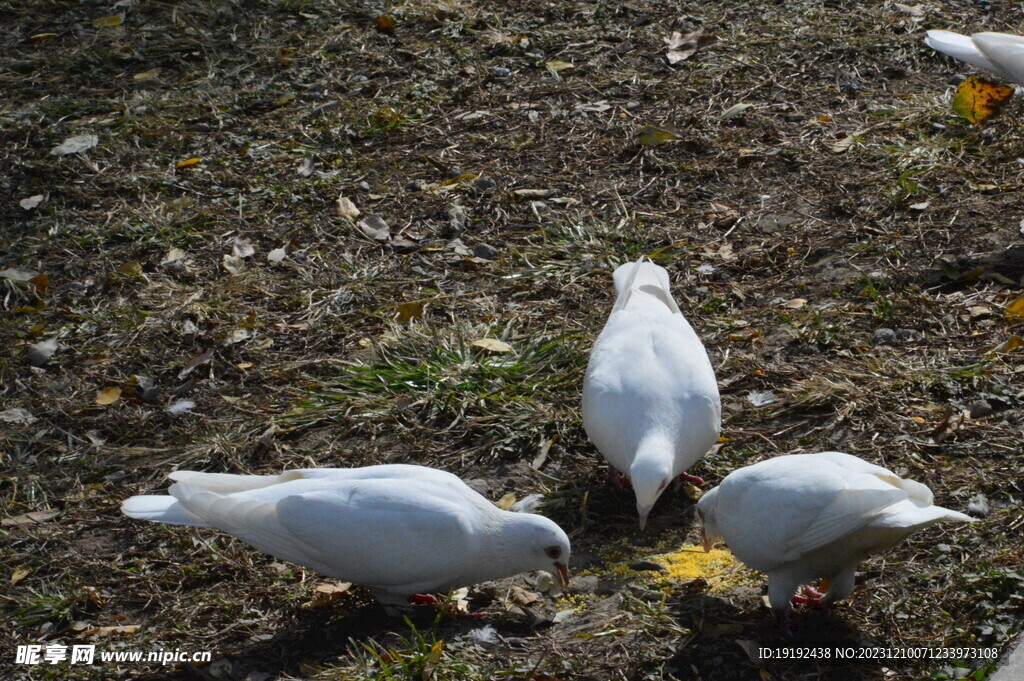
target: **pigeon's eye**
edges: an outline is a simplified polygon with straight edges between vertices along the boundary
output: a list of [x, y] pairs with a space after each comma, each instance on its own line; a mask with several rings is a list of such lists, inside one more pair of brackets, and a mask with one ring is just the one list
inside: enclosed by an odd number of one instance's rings
[[556, 560], [560, 558], [562, 552], [560, 547], [556, 546], [552, 546], [545, 549], [546, 555], [552, 559]]

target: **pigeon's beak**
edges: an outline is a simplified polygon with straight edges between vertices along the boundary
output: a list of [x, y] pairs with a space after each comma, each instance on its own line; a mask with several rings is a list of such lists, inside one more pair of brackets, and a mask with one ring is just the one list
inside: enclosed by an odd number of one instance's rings
[[711, 551], [711, 545], [706, 536], [705, 531], [702, 527], [700, 535], [703, 548], [706, 553]]
[[557, 561], [554, 565], [555, 565], [557, 579], [560, 587], [563, 589], [567, 588], [569, 579], [568, 569], [566, 564]]

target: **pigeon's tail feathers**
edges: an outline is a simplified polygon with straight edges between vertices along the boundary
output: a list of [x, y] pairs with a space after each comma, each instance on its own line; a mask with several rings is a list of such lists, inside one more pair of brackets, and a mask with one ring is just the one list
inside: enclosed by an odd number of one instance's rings
[[873, 525], [881, 527], [897, 527], [912, 528], [916, 531], [943, 521], [966, 522], [977, 522], [977, 519], [957, 511], [938, 506], [922, 506], [907, 500], [890, 507], [874, 521]]
[[183, 525], [201, 527], [210, 527], [203, 520], [191, 513], [178, 502], [174, 497], [165, 495], [140, 495], [131, 497], [123, 502], [121, 509], [124, 514], [132, 518], [167, 524]]
[[979, 33], [971, 37], [974, 42], [996, 68], [995, 72], [1004, 78], [1020, 85], [1024, 85], [1024, 36], [999, 33]]
[[613, 276], [617, 295], [617, 299], [612, 312], [627, 309], [639, 300], [656, 300], [663, 304], [671, 314], [682, 314], [671, 294], [668, 274], [665, 269], [641, 257], [637, 262], [623, 265], [616, 269]]
[[1000, 72], [992, 63], [979, 49], [971, 37], [944, 30], [929, 30], [925, 41], [928, 46], [951, 57], [977, 67], [986, 69], [995, 73]]
[[169, 474], [169, 478], [178, 483], [186, 483], [190, 486], [199, 488], [203, 490], [220, 494], [228, 494], [258, 489], [304, 477], [302, 471], [287, 471], [279, 475], [244, 475], [209, 473], [195, 471], [179, 470]]

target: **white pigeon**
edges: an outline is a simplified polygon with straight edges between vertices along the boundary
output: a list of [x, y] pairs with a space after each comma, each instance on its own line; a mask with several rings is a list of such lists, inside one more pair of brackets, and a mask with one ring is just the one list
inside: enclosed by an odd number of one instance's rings
[[718, 538], [723, 539], [733, 554], [749, 567], [767, 573], [769, 602], [787, 634], [791, 600], [801, 585], [808, 585], [820, 578], [828, 581], [825, 595], [807, 589], [807, 593], [827, 608], [832, 603], [853, 593], [856, 566], [870, 554], [884, 551], [915, 532], [943, 520], [974, 522], [972, 517], [933, 504], [933, 494], [926, 485], [900, 477], [886, 469], [841, 452], [781, 456], [738, 469], [727, 475], [719, 486], [706, 493], [697, 504], [705, 550]]
[[988, 70], [1012, 82], [1024, 86], [1024, 36], [992, 32], [978, 33], [968, 36], [944, 30], [928, 30], [925, 41], [928, 46], [938, 51], [974, 66]]
[[550, 571], [563, 587], [568, 579], [569, 540], [558, 524], [543, 516], [501, 510], [453, 474], [421, 466], [396, 464], [347, 469], [320, 468], [288, 471], [276, 476], [236, 475], [183, 471], [172, 472], [169, 495], [137, 495], [123, 502], [122, 511], [130, 517], [158, 522], [218, 529], [278, 558], [316, 571], [326, 576], [363, 585], [385, 606], [404, 604], [414, 595], [436, 593], [530, 571]]
[[618, 267], [613, 275], [617, 297], [609, 318], [591, 351], [583, 386], [582, 409], [583, 425], [588, 436], [612, 467], [630, 478], [636, 498], [640, 527], [644, 529], [649, 512], [670, 482], [678, 476], [699, 483], [700, 479], [684, 473], [715, 445], [720, 430], [721, 406], [715, 374], [703, 345], [671, 296], [667, 270], [643, 259]]

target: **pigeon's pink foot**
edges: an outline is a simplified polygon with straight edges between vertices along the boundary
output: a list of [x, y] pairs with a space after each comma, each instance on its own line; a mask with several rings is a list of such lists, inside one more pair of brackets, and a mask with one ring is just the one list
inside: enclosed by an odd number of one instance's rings
[[607, 477], [607, 482], [616, 489], [620, 491], [631, 488], [631, 483], [629, 478], [619, 473], [613, 469], [609, 467]]
[[[815, 607], [827, 607], [827, 603], [823, 604], [822, 601], [826, 594], [810, 586], [805, 586], [801, 589], [801, 593], [793, 597], [792, 602], [794, 605], [799, 604], [809, 604]], [[828, 580], [822, 580], [819, 585], [827, 589]]]
[[420, 605], [439, 606], [440, 602], [438, 598], [430, 594], [413, 594], [408, 597], [408, 602], [415, 605]]
[[680, 474], [676, 479], [682, 482], [686, 482], [698, 486], [704, 485], [703, 479], [698, 476], [691, 475], [685, 472]]

